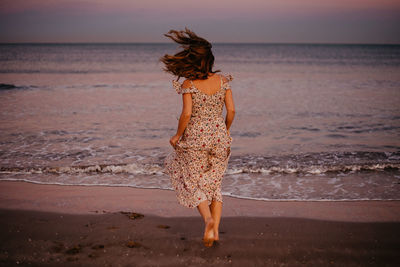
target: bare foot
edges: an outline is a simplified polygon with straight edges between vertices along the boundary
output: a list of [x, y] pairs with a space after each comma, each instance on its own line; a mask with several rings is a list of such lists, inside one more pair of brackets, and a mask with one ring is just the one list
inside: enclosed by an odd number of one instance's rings
[[210, 247], [213, 245], [214, 239], [214, 232], [213, 228], [214, 224], [214, 221], [212, 217], [208, 218], [210, 219], [207, 219], [205, 226], [204, 234], [203, 238], [203, 242], [204, 246], [209, 247]]
[[214, 229], [214, 241], [219, 241], [219, 235], [218, 231], [215, 231]]

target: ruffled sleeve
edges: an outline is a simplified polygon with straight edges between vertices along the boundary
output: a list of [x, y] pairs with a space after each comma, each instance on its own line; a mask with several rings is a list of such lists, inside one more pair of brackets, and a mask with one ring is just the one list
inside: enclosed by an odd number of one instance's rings
[[182, 88], [182, 84], [181, 84], [177, 81], [176, 80], [172, 80], [172, 82], [173, 86], [178, 94], [191, 93], [195, 92], [195, 88], [192, 86], [191, 86], [187, 88]]
[[222, 88], [225, 90], [231, 89], [229, 82], [233, 80], [233, 76], [229, 74], [225, 75], [225, 77], [226, 77], [228, 81], [224, 82], [223, 81]]

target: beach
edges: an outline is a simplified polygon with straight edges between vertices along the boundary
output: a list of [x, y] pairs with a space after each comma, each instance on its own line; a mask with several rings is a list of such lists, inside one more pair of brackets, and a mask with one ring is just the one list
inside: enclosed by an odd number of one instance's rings
[[57, 265], [78, 266], [202, 266], [209, 263], [219, 266], [397, 266], [400, 262], [398, 257], [400, 241], [400, 201], [264, 201], [241, 199], [224, 196], [223, 210], [220, 228], [220, 241], [211, 248], [204, 248], [201, 242], [203, 223], [197, 210], [183, 207], [178, 204], [174, 192], [170, 190], [131, 188], [127, 187], [44, 185], [30, 183], [1, 181], [0, 186], [0, 227], [1, 231], [0, 266], [53, 266]]

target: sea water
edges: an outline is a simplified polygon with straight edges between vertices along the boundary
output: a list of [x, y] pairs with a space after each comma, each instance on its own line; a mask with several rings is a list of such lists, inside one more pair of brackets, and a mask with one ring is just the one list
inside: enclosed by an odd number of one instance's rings
[[[212, 47], [216, 60], [214, 69], [233, 76], [231, 84], [237, 114], [230, 130], [233, 139], [232, 154], [222, 185], [223, 195], [263, 200], [313, 200], [324, 201], [347, 200], [377, 200], [400, 199], [400, 46], [394, 45], [261, 44], [229, 44], [217, 43]], [[177, 53], [180, 48], [173, 44], [1, 44], [0, 50], [0, 180], [15, 180], [47, 184], [123, 186], [150, 188], [172, 189], [169, 179], [163, 172], [163, 160], [172, 150], [168, 140], [176, 131], [182, 103], [181, 95], [176, 94], [172, 86], [173, 76], [162, 71], [161, 55]]]

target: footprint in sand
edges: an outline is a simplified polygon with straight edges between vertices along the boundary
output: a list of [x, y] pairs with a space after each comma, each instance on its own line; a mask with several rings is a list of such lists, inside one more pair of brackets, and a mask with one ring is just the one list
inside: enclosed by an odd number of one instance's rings
[[92, 246], [92, 249], [96, 250], [100, 249], [104, 249], [105, 246], [101, 244], [97, 245]]
[[139, 219], [144, 217], [144, 215], [139, 213], [131, 212], [123, 212], [121, 211], [120, 213], [127, 216], [131, 219], [133, 220], [135, 219]]
[[138, 242], [132, 241], [128, 241], [126, 244], [127, 247], [130, 248], [135, 248], [142, 247], [142, 245]]
[[171, 227], [167, 225], [157, 225], [158, 228], [167, 229], [169, 229]]
[[66, 251], [65, 253], [70, 255], [77, 254], [81, 251], [82, 247], [80, 245], [76, 245]]

